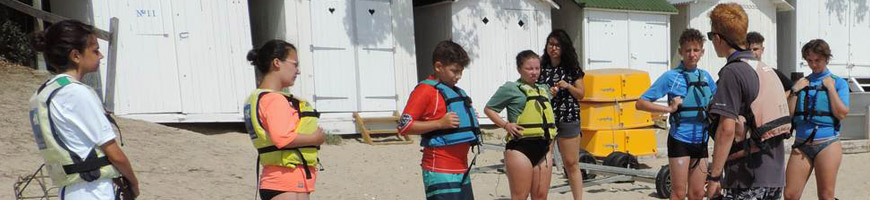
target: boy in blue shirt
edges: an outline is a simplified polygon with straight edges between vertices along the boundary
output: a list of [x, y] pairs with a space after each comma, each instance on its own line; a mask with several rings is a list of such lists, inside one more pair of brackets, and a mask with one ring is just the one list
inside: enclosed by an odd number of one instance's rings
[[[688, 195], [688, 199], [702, 199], [705, 193], [704, 184], [706, 180], [707, 159], [708, 155], [707, 144], [708, 134], [705, 128], [706, 108], [716, 89], [716, 84], [708, 72], [698, 68], [697, 64], [700, 58], [704, 53], [703, 45], [705, 38], [698, 30], [689, 28], [683, 32], [679, 40], [680, 46], [679, 50], [682, 60], [677, 68], [668, 71], [658, 78], [654, 83], [641, 97], [637, 103], [637, 109], [657, 113], [670, 113], [670, 129], [667, 143], [671, 181], [671, 194], [670, 199], [685, 199]], [[658, 105], [653, 102], [665, 96], [666, 94], [669, 100], [669, 106]]]

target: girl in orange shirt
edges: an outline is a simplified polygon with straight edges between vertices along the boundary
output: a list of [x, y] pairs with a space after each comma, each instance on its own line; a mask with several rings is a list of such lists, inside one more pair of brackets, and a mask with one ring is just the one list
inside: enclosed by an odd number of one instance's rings
[[[247, 56], [247, 60], [251, 62], [263, 76], [257, 90], [269, 92], [256, 92], [258, 96], [256, 110], [257, 122], [248, 123], [250, 133], [255, 135], [250, 123], [257, 123], [278, 150], [321, 145], [325, 140], [322, 129], [318, 127], [314, 134], [298, 134], [300, 117], [304, 117], [299, 110], [299, 102], [294, 100], [292, 96], [280, 92], [285, 88], [293, 86], [298, 75], [300, 74], [296, 48], [291, 44], [281, 40], [270, 40], [260, 48], [251, 50]], [[265, 200], [306, 200], [313, 191], [316, 178], [316, 171], [313, 166], [300, 164], [293, 167], [274, 165], [264, 165], [258, 188], [261, 198]]]

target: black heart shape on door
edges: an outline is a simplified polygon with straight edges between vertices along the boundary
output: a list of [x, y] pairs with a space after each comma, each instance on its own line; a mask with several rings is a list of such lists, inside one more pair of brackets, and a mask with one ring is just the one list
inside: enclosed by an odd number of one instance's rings
[[375, 10], [374, 9], [370, 9], [367, 11], [371, 14], [369, 15], [373, 15], [375, 12]]
[[334, 13], [335, 9], [336, 8], [330, 8], [328, 9], [330, 13]]

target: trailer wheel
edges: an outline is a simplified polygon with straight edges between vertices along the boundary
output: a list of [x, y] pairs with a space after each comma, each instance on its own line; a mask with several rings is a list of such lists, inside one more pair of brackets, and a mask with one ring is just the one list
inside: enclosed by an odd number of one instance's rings
[[639, 164], [636, 157], [624, 152], [613, 152], [607, 156], [604, 160], [604, 165], [625, 168], [637, 168]]
[[[579, 153], [579, 162], [582, 163], [593, 164], [597, 164], [597, 162], [594, 156], [584, 149], [581, 149]], [[588, 180], [593, 179], [598, 175], [591, 173], [590, 173], [586, 170], [581, 168], [581, 172], [583, 179], [584, 180]]]
[[657, 195], [661, 198], [669, 198], [671, 193], [671, 187], [670, 189], [671, 183], [669, 165], [663, 165], [657, 174], [655, 183], [656, 187], [656, 191]]

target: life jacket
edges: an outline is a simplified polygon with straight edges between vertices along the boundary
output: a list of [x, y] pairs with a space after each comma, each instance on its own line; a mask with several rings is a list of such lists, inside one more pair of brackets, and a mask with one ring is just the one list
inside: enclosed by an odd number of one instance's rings
[[[295, 168], [299, 165], [314, 167], [319, 162], [317, 154], [319, 146], [310, 146], [287, 148], [279, 148], [275, 146], [259, 117], [259, 100], [265, 95], [274, 91], [265, 89], [257, 89], [248, 98], [244, 106], [244, 112], [245, 124], [254, 146], [258, 151], [258, 160], [259, 164], [264, 166], [268, 165], [285, 167], [290, 168]], [[318, 119], [320, 114], [306, 101], [296, 98], [291, 95], [285, 95], [291, 106], [299, 112], [299, 120], [295, 129], [297, 134], [306, 135], [314, 134], [318, 128]], [[311, 179], [311, 173], [307, 167], [302, 167], [306, 174], [306, 178]]]
[[62, 135], [56, 127], [50, 115], [50, 104], [52, 99], [56, 93], [65, 87], [72, 84], [84, 84], [68, 77], [63, 76], [49, 81], [42, 84], [42, 85], [30, 99], [31, 109], [29, 115], [36, 143], [45, 163], [45, 166], [54, 186], [61, 187], [80, 182], [91, 182], [95, 180], [107, 178], [116, 178], [121, 176], [120, 172], [114, 167], [99, 146], [92, 147], [87, 157], [82, 158], [77, 154], [69, 149], [67, 145], [61, 140]]
[[[745, 123], [738, 125], [735, 136], [735, 142], [732, 146], [728, 160], [738, 159], [759, 152], [768, 152], [775, 145], [783, 140], [791, 137], [791, 118], [787, 101], [782, 89], [783, 87], [781, 82], [773, 69], [761, 61], [746, 59], [737, 59], [727, 63], [743, 62], [749, 64], [754, 70], [758, 77], [759, 92], [756, 98], [739, 114], [745, 118]], [[715, 133], [715, 128], [719, 125], [717, 120], [712, 127], [711, 133]]]
[[712, 97], [712, 91], [707, 80], [706, 72], [698, 68], [698, 76], [694, 77], [683, 68], [677, 69], [677, 70], [684, 78], [686, 86], [687, 92], [682, 104], [676, 111], [671, 114], [671, 119], [674, 123], [674, 127], [679, 127], [681, 122], [687, 120], [693, 120], [699, 122], [703, 122], [708, 116], [707, 108]]
[[[517, 116], [517, 125], [523, 127], [522, 138], [541, 138], [549, 141], [555, 136], [556, 130], [554, 122], [554, 116], [552, 106], [549, 101], [550, 97], [546, 92], [537, 87], [524, 84], [518, 84], [517, 86], [524, 94], [526, 98], [525, 107], [519, 116]], [[508, 140], [521, 138], [514, 138], [510, 134], [505, 138]]]
[[[834, 116], [831, 109], [831, 105], [829, 101], [829, 95], [838, 95], [836, 94], [829, 94], [827, 88], [821, 83], [818, 85], [812, 86], [808, 86], [798, 91], [796, 95], [797, 99], [793, 121], [794, 124], [812, 124], [816, 125], [808, 138], [804, 139], [804, 144], [813, 140], [819, 125], [833, 126], [836, 132], [840, 130], [840, 120]], [[830, 75], [833, 80], [841, 79], [834, 75]], [[815, 91], [814, 95], [810, 95], [810, 91]], [[824, 78], [825, 77], [821, 77], [820, 80]]]
[[437, 147], [465, 143], [479, 144], [480, 140], [480, 129], [476, 114], [473, 110], [471, 98], [460, 88], [447, 86], [435, 80], [425, 80], [420, 83], [432, 86], [436, 88], [444, 99], [445, 104], [448, 113], [454, 111], [460, 120], [460, 124], [457, 128], [436, 130], [422, 135], [421, 146]]

